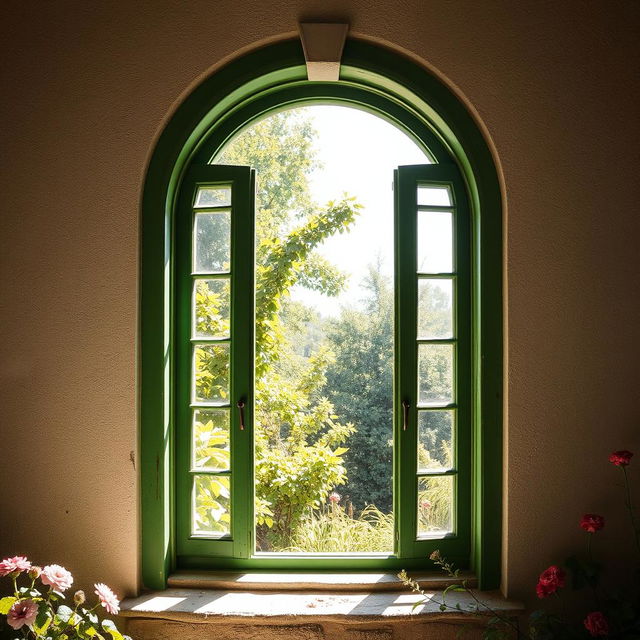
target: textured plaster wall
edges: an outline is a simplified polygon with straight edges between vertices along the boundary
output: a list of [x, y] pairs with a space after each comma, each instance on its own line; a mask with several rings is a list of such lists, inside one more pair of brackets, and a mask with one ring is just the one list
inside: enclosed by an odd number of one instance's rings
[[[504, 582], [511, 596], [528, 597], [538, 572], [581, 539], [574, 524], [583, 511], [600, 512], [615, 522], [615, 473], [604, 461], [610, 448], [640, 448], [637, 377], [640, 336], [638, 245], [640, 234], [638, 46], [638, 2], [553, 1], [297, 0], [173, 1], [43, 2], [4, 2], [0, 24], [2, 99], [0, 103], [0, 238], [0, 422], [3, 462], [0, 466], [0, 553], [25, 552], [43, 562], [57, 561], [75, 570], [81, 584], [98, 578], [129, 594], [138, 589], [138, 494], [136, 415], [136, 348], [139, 199], [146, 164], [156, 136], [180, 97], [224, 58], [253, 43], [295, 31], [298, 18], [345, 18], [356, 34], [394, 44], [429, 63], [472, 105], [492, 141], [504, 175], [506, 198], [506, 445]], [[610, 526], [602, 534], [609, 544], [618, 542]]]

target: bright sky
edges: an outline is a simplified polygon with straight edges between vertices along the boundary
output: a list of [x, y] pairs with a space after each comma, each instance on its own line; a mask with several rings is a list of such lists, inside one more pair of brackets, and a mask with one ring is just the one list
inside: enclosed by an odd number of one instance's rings
[[323, 167], [309, 176], [312, 198], [323, 207], [329, 200], [339, 199], [344, 192], [356, 197], [363, 208], [350, 232], [330, 238], [320, 247], [319, 252], [341, 269], [350, 274], [349, 287], [339, 298], [331, 298], [296, 287], [292, 291], [292, 298], [313, 306], [324, 315], [337, 315], [341, 305], [358, 300], [361, 296], [359, 284], [366, 273], [368, 264], [376, 261], [378, 254], [383, 260], [383, 269], [391, 278], [393, 271], [393, 172], [399, 165], [422, 164], [428, 163], [429, 159], [409, 137], [393, 125], [382, 119], [360, 110], [339, 106], [318, 105], [301, 108], [313, 115], [314, 125], [318, 133], [316, 144]]

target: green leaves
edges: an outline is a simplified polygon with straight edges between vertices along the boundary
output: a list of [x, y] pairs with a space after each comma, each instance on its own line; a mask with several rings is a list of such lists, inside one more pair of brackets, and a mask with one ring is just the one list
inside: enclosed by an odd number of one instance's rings
[[54, 618], [54, 623], [57, 625], [64, 624], [68, 624], [74, 614], [72, 609], [65, 605], [60, 605], [57, 610], [56, 614]]
[[124, 640], [124, 636], [119, 632], [114, 622], [108, 619], [102, 620], [102, 629], [109, 633], [114, 640]]
[[6, 615], [9, 611], [18, 598], [11, 596], [7, 596], [0, 599], [0, 614]]
[[45, 601], [40, 601], [38, 608], [38, 612], [33, 627], [35, 633], [41, 635], [45, 634], [54, 619], [50, 605]]

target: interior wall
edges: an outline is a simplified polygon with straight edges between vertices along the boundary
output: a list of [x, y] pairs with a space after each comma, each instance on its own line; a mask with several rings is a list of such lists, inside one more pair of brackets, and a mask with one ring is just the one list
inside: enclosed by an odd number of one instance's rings
[[138, 493], [136, 395], [139, 205], [145, 166], [159, 131], [181, 96], [221, 60], [257, 42], [295, 31], [298, 18], [348, 20], [354, 34], [390, 43], [427, 62], [471, 104], [493, 144], [503, 173], [505, 190], [506, 438], [504, 585], [510, 595], [530, 600], [538, 573], [583, 540], [576, 523], [583, 512], [600, 512], [609, 520], [601, 539], [611, 547], [623, 540], [613, 529], [623, 522], [616, 472], [605, 460], [610, 449], [640, 449], [636, 374], [640, 342], [639, 273], [636, 257], [640, 233], [638, 163], [639, 158], [638, 5], [634, 0], [605, 3], [577, 0], [558, 2], [379, 0], [168, 1], [49, 2], [5, 1], [0, 27], [3, 99], [0, 103], [1, 226], [0, 411], [4, 462], [0, 467], [1, 554], [27, 553], [40, 563], [59, 562], [75, 572], [80, 584], [103, 580], [124, 595], [138, 590]]

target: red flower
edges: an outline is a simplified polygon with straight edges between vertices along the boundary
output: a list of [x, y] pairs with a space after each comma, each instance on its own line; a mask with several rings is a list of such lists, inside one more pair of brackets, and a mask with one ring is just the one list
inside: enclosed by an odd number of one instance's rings
[[609, 633], [609, 626], [607, 620], [602, 612], [597, 611], [588, 614], [584, 621], [584, 625], [585, 627], [593, 637], [602, 636], [607, 636]]
[[599, 515], [593, 514], [585, 514], [581, 519], [580, 523], [580, 527], [584, 530], [590, 533], [594, 533], [604, 527], [605, 522], [603, 517]]
[[609, 457], [609, 461], [613, 464], [617, 466], [627, 466], [630, 462], [631, 457], [635, 454], [627, 450], [619, 450], [611, 453]]
[[540, 574], [538, 583], [536, 587], [536, 592], [539, 598], [543, 598], [557, 591], [557, 589], [565, 586], [565, 580], [566, 574], [561, 568], [556, 565], [552, 565]]

